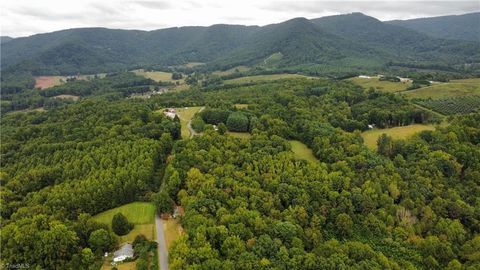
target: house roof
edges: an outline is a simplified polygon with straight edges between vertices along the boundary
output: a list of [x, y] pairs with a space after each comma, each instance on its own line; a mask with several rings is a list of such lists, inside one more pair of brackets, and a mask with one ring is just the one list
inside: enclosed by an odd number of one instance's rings
[[127, 243], [118, 250], [114, 252], [114, 258], [122, 256], [128, 257], [132, 257], [134, 256], [134, 252], [133, 248], [131, 244]]

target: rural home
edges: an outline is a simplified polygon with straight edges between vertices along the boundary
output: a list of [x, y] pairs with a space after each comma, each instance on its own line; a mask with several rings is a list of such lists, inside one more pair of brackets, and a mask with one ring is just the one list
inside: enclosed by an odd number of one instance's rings
[[114, 252], [113, 258], [113, 262], [121, 262], [127, 259], [135, 257], [134, 256], [134, 252], [133, 248], [131, 244], [127, 243], [118, 250]]
[[163, 111], [164, 115], [172, 119], [174, 119], [177, 114], [175, 109], [171, 108], [167, 108], [169, 109], [166, 109]]

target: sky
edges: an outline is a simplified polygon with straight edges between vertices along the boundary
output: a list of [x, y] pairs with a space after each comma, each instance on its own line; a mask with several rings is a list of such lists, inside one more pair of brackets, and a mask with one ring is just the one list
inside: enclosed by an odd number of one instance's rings
[[280, 22], [297, 17], [316, 18], [324, 16], [342, 14], [354, 12], [361, 12], [381, 20], [406, 19], [437, 16], [462, 14], [480, 11], [480, 0], [470, 1], [444, 1], [428, 0], [420, 1], [398, 0], [375, 0], [371, 1], [351, 0], [317, 0], [303, 1], [287, 0], [283, 1], [265, 0], [154, 0], [77, 0], [73, 1], [63, 0], [1, 0], [0, 5], [0, 32], [2, 36], [19, 37], [71, 28], [88, 27], [103, 27], [121, 29], [130, 29], [149, 30], [172, 27], [197, 25], [204, 26], [221, 23], [230, 24], [255, 25], [263, 25]]

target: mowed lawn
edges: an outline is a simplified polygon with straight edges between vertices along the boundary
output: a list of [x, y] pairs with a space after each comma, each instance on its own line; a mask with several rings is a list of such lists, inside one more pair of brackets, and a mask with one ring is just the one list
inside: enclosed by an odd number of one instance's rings
[[362, 78], [357, 77], [348, 79], [350, 81], [361, 86], [366, 89], [368, 89], [371, 87], [379, 91], [386, 92], [394, 92], [403, 91], [407, 89], [407, 88], [411, 86], [411, 82], [396, 82], [384, 81], [380, 81], [378, 77], [366, 78]]
[[313, 151], [306, 145], [299, 141], [295, 140], [290, 140], [291, 147], [293, 152], [296, 159], [302, 159], [313, 162], [317, 161], [317, 160], [313, 154]]
[[237, 84], [253, 82], [268, 81], [283, 79], [292, 78], [313, 78], [315, 77], [304, 76], [306, 75], [294, 74], [272, 74], [270, 75], [263, 75], [249, 76], [243, 77], [227, 80], [224, 81], [225, 84]]
[[377, 143], [378, 137], [385, 133], [395, 139], [405, 139], [419, 132], [426, 130], [433, 130], [436, 128], [432, 125], [414, 124], [412, 125], [382, 129], [374, 129], [363, 132], [362, 135], [364, 142], [369, 148], [373, 149], [377, 149]]
[[149, 240], [155, 240], [155, 227], [154, 223], [155, 213], [155, 207], [151, 203], [145, 202], [134, 202], [116, 208], [105, 211], [94, 216], [93, 220], [100, 223], [105, 224], [111, 227], [111, 222], [114, 215], [118, 213], [122, 213], [128, 220], [134, 224], [134, 229], [128, 234], [124, 236], [120, 236], [120, 244], [127, 242], [133, 242], [133, 241], [137, 235], [142, 234]]
[[190, 138], [190, 132], [188, 128], [188, 122], [193, 118], [194, 114], [198, 112], [201, 108], [202, 107], [187, 107], [185, 108], [176, 108], [177, 113], [180, 119], [181, 125], [181, 130], [182, 138], [186, 139]]
[[480, 95], [480, 78], [474, 78], [476, 79], [471, 79], [453, 80], [449, 82], [445, 83], [436, 83], [432, 85], [413, 90], [402, 92], [409, 98], [417, 98], [426, 99], [430, 98], [435, 99], [439, 99], [449, 97], [461, 96], [476, 95]]
[[180, 237], [183, 233], [183, 229], [180, 224], [179, 224], [177, 219], [169, 219], [163, 221], [164, 227], [165, 240], [167, 247], [169, 250], [174, 241]]

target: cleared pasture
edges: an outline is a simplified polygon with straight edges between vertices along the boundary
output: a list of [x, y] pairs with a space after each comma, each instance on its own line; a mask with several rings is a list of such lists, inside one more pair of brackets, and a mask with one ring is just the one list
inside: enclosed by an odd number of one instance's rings
[[379, 91], [386, 92], [397, 92], [406, 90], [407, 88], [411, 86], [411, 82], [396, 82], [384, 81], [380, 81], [378, 77], [364, 78], [354, 77], [356, 78], [351, 78], [347, 80], [350, 81], [356, 84], [361, 86], [366, 89], [368, 89], [371, 87]]
[[426, 130], [433, 130], [436, 128], [432, 125], [415, 124], [411, 125], [384, 129], [374, 129], [363, 132], [362, 135], [364, 142], [369, 148], [373, 149], [377, 149], [377, 143], [378, 137], [385, 133], [395, 139], [405, 139], [419, 132]]
[[273, 74], [269, 75], [263, 75], [247, 76], [233, 79], [227, 80], [224, 81], [225, 84], [237, 84], [255, 82], [268, 81], [284, 79], [295, 78], [309, 78], [314, 79], [314, 77], [304, 76], [306, 75], [294, 74]]
[[429, 86], [407, 91], [403, 92], [408, 98], [427, 99], [429, 98], [434, 99], [440, 99], [450, 97], [465, 96], [476, 95], [480, 95], [480, 78], [475, 78], [473, 79], [469, 79], [453, 80], [449, 82], [445, 83], [440, 83]]

